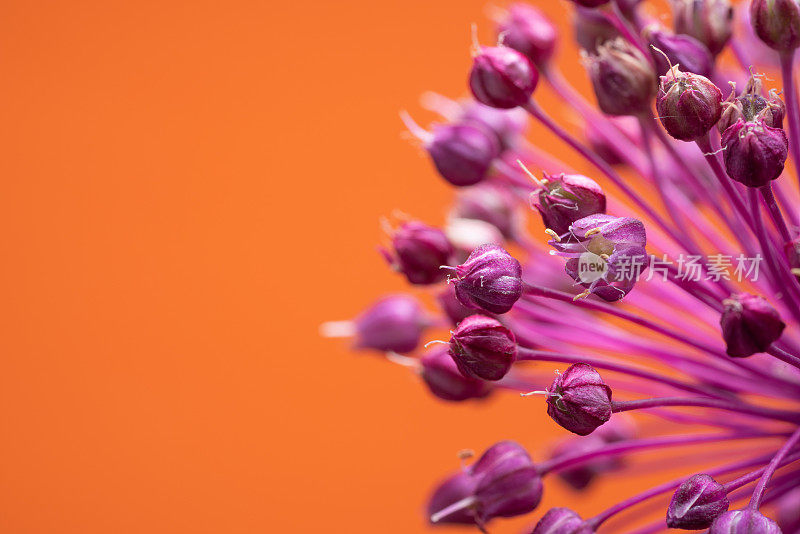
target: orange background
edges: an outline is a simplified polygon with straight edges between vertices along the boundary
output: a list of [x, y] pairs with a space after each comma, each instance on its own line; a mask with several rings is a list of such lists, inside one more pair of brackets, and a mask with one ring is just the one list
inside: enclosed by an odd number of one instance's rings
[[[351, 318], [378, 295], [405, 287], [374, 250], [381, 239], [378, 218], [399, 209], [432, 223], [441, 223], [450, 191], [416, 149], [401, 139], [400, 108], [429, 121], [415, 102], [429, 88], [454, 97], [464, 93], [471, 23], [479, 21], [482, 39], [490, 40], [484, 0], [131, 2], [77, 1], [4, 1], [0, 23], [0, 102], [3, 120], [0, 207], [3, 235], [0, 397], [0, 531], [9, 533], [270, 532], [410, 533], [426, 529], [421, 509], [431, 484], [458, 465], [455, 452], [464, 448], [482, 449], [501, 438], [515, 438], [541, 455], [543, 442], [565, 434], [548, 420], [541, 405], [507, 396], [480, 406], [452, 406], [431, 399], [411, 374], [372, 355], [350, 353], [345, 342], [318, 338], [317, 327], [323, 320]], [[592, 512], [627, 493], [609, 494], [606, 482], [590, 492], [581, 511]], [[586, 86], [575, 48], [561, 48], [568, 76]], [[544, 507], [574, 499], [558, 483], [548, 485]], [[494, 532], [517, 532], [539, 514], [500, 525]], [[547, 2], [544, 8], [564, 25], [565, 2]], [[545, 136], [536, 139], [562, 157], [570, 155]], [[543, 103], [557, 102], [544, 92]]]

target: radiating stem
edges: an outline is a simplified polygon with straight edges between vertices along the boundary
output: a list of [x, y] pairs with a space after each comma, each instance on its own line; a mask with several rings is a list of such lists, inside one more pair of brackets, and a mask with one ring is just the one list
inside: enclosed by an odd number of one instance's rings
[[766, 488], [768, 483], [781, 461], [800, 440], [800, 428], [798, 428], [786, 442], [782, 448], [778, 452], [767, 467], [755, 489], [749, 504], [750, 510], [758, 510]]
[[795, 85], [793, 69], [795, 51], [791, 50], [780, 55], [780, 61], [782, 78], [787, 111], [787, 115], [789, 130], [789, 146], [794, 166], [795, 171], [800, 181], [800, 110], [798, 106], [797, 94]]
[[761, 407], [742, 403], [735, 403], [704, 398], [665, 397], [627, 401], [612, 401], [612, 411], [615, 413], [640, 409], [670, 406], [690, 406], [711, 408], [735, 412], [752, 416], [783, 421], [800, 425], [800, 414], [794, 412]]

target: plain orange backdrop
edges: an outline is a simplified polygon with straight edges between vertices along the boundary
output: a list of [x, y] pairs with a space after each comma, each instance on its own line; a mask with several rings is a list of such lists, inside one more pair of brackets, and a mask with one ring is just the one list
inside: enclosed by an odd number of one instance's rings
[[[441, 223], [450, 192], [418, 150], [401, 138], [400, 108], [428, 121], [416, 101], [425, 89], [462, 96], [469, 62], [470, 24], [478, 21], [481, 38], [490, 40], [484, 0], [305, 1], [4, 1], [0, 13], [0, 49], [2, 277], [0, 399], [0, 533], [228, 533], [287, 532], [408, 533], [426, 530], [421, 510], [431, 484], [458, 465], [458, 449], [482, 449], [498, 439], [513, 437], [541, 455], [545, 442], [562, 434], [535, 401], [506, 397], [478, 406], [445, 405], [429, 397], [413, 376], [373, 355], [351, 353], [344, 341], [320, 339], [316, 330], [322, 321], [352, 317], [379, 295], [406, 287], [374, 251], [381, 238], [379, 218], [399, 209], [432, 223]], [[581, 500], [588, 513], [624, 496], [603, 483]], [[585, 76], [573, 46], [560, 50], [567, 75], [586, 90]], [[539, 2], [567, 33], [566, 1]], [[557, 483], [549, 486], [544, 507], [575, 498]], [[550, 139], [535, 133], [533, 139], [566, 159], [572, 156]], [[495, 532], [517, 532], [535, 517], [501, 524]], [[557, 101], [544, 91], [543, 102], [558, 114]]]

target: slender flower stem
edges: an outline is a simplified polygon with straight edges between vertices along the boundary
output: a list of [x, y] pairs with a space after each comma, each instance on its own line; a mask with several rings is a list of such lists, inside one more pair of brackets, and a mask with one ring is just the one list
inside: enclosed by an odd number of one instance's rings
[[798, 180], [800, 180], [800, 109], [798, 108], [797, 91], [794, 80], [793, 69], [795, 51], [791, 50], [780, 55], [780, 64], [786, 104], [789, 130], [789, 146]]
[[646, 370], [623, 364], [614, 363], [607, 360], [579, 355], [562, 354], [531, 349], [524, 347], [518, 347], [517, 361], [544, 361], [570, 363], [586, 363], [595, 367], [636, 377], [660, 383], [681, 390], [719, 399], [729, 400], [728, 396], [719, 394], [712, 389], [684, 382]]
[[800, 424], [800, 413], [755, 406], [743, 403], [735, 403], [704, 398], [665, 397], [627, 401], [612, 401], [612, 411], [615, 413], [640, 409], [669, 406], [690, 406], [711, 408], [725, 410], [753, 416], [783, 421], [795, 424]]
[[775, 199], [771, 185], [767, 184], [759, 189], [762, 195], [765, 204], [772, 220], [779, 232], [785, 244], [786, 244], [792, 241], [792, 237]]
[[784, 362], [800, 369], [800, 357], [791, 354], [785, 351], [778, 347], [773, 344], [767, 351], [767, 353]]
[[765, 490], [770, 479], [783, 459], [789, 452], [800, 440], [800, 428], [798, 428], [786, 442], [782, 448], [778, 452], [767, 467], [755, 489], [749, 504], [749, 508], [754, 511], [759, 509]]
[[786, 433], [746, 432], [726, 434], [720, 433], [700, 435], [682, 435], [640, 439], [618, 442], [593, 451], [557, 457], [539, 464], [538, 469], [542, 475], [583, 464], [599, 458], [618, 456], [630, 452], [651, 449], [656, 449], [677, 446], [682, 446], [745, 439], [761, 439], [771, 437], [779, 437], [786, 436]]
[[[769, 467], [769, 465], [741, 476], [723, 485], [724, 489], [729, 493], [754, 481], [759, 479]], [[780, 464], [778, 467], [784, 466], [800, 460], [800, 453], [795, 453], [785, 458], [779, 462]], [[713, 473], [708, 473], [709, 475], [713, 476]]]
[[[720, 164], [719, 160], [712, 147], [708, 133], [704, 137], [696, 141], [710, 167], [740, 216], [752, 227], [752, 220], [748, 211], [738, 193], [733, 186], [732, 182]], [[737, 225], [733, 230], [737, 232], [742, 231], [741, 225]]]

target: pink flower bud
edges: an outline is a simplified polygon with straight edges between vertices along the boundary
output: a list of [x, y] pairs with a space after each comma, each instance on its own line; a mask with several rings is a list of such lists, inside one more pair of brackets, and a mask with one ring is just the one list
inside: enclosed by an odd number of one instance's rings
[[599, 46], [608, 41], [612, 41], [620, 36], [619, 30], [612, 22], [607, 14], [601, 10], [589, 9], [578, 6], [575, 10], [573, 20], [573, 27], [576, 40], [580, 47], [589, 53], [596, 53]]
[[459, 370], [456, 364], [444, 346], [439, 345], [430, 350], [420, 359], [421, 369], [421, 377], [432, 393], [437, 397], [446, 401], [458, 402], [470, 399], [479, 399], [484, 398], [492, 392], [492, 383], [477, 379], [465, 377]]
[[685, 71], [704, 76], [708, 76], [713, 69], [713, 58], [707, 47], [696, 39], [688, 35], [678, 34], [672, 34], [656, 27], [650, 27], [645, 30], [645, 36], [651, 47], [651, 54], [655, 62], [658, 74], [663, 75], [669, 71], [671, 65], [679, 65]]
[[465, 377], [494, 381], [499, 380], [507, 374], [513, 364], [516, 357], [517, 349], [516, 341], [512, 332], [496, 319], [482, 315], [473, 315], [462, 320], [453, 332], [450, 341], [450, 353], [458, 368]]
[[451, 213], [451, 217], [458, 218], [471, 219], [483, 221], [495, 226], [506, 239], [513, 240], [518, 236], [523, 223], [516, 196], [508, 189], [493, 183], [484, 183], [474, 187], [459, 190], [457, 194], [454, 207]]
[[359, 348], [402, 353], [412, 352], [416, 349], [423, 333], [429, 323], [418, 301], [409, 295], [400, 294], [386, 297], [378, 301], [371, 307], [362, 313], [355, 321], [355, 346]]
[[744, 91], [737, 98], [734, 89], [723, 103], [723, 111], [717, 126], [720, 133], [724, 133], [727, 129], [741, 119], [747, 122], [762, 122], [766, 125], [775, 128], [782, 128], [783, 120], [786, 113], [786, 106], [774, 90], [770, 91], [767, 99], [762, 96], [761, 79], [751, 76]]
[[722, 136], [721, 143], [724, 148], [724, 160], [727, 173], [731, 178], [749, 187], [761, 187], [778, 178], [782, 173], [788, 154], [788, 139], [783, 129], [768, 126], [761, 121], [755, 122], [746, 122], [740, 119], [726, 130]]
[[491, 133], [477, 125], [466, 123], [440, 125], [434, 129], [432, 137], [427, 149], [438, 172], [447, 181], [456, 186], [464, 186], [473, 185], [484, 179], [488, 172], [494, 159], [500, 155], [500, 147], [498, 141]]
[[548, 389], [547, 404], [547, 412], [549, 416], [564, 428], [576, 434], [584, 436], [589, 434], [610, 419], [612, 413], [611, 390], [603, 381], [601, 377], [594, 368], [587, 364], [580, 363], [572, 365], [562, 374], [557, 377]]
[[541, 499], [543, 487], [540, 475], [527, 452], [518, 444], [512, 441], [502, 441], [492, 446], [471, 466], [445, 480], [434, 492], [427, 507], [432, 523], [476, 524], [482, 527], [488, 521], [496, 517], [511, 517], [531, 512], [537, 507]]
[[535, 65], [541, 65], [547, 63], [554, 53], [557, 39], [557, 31], [553, 23], [538, 9], [525, 3], [516, 3], [511, 5], [505, 18], [498, 23], [497, 31], [504, 45], [514, 49], [526, 56]]
[[708, 528], [716, 518], [729, 509], [729, 502], [725, 488], [711, 477], [705, 474], [696, 474], [681, 484], [674, 494], [668, 507], [666, 519], [668, 527], [689, 530], [698, 530]]
[[731, 36], [732, 30], [733, 9], [729, 0], [676, 0], [673, 5], [675, 33], [690, 35], [705, 45], [712, 54], [716, 56], [724, 48]]
[[442, 231], [417, 221], [410, 221], [402, 224], [394, 233], [392, 237], [393, 253], [383, 250], [383, 254], [392, 267], [406, 276], [409, 282], [413, 284], [426, 285], [438, 282], [446, 278], [446, 272], [440, 266], [447, 265], [454, 251], [453, 247]]
[[652, 99], [656, 91], [656, 78], [652, 67], [645, 57], [635, 48], [621, 37], [598, 46], [596, 54], [585, 55], [585, 61], [600, 109], [605, 113], [611, 115], [634, 115], [649, 111]]
[[714, 521], [707, 534], [783, 534], [777, 523], [758, 512], [750, 509], [725, 512]]
[[724, 307], [721, 318], [722, 335], [726, 343], [727, 354], [733, 357], [747, 357], [757, 353], [766, 351], [772, 343], [778, 340], [786, 326], [775, 309], [763, 297], [741, 293], [734, 295], [723, 301]]
[[512, 48], [502, 46], [500, 47], [481, 47], [474, 59], [469, 78], [469, 85], [473, 95], [479, 102], [495, 108], [508, 109], [523, 105], [528, 102], [538, 82], [538, 72], [528, 58]]
[[722, 112], [722, 95], [719, 89], [709, 80], [703, 76], [695, 74], [681, 72], [676, 65], [668, 71], [666, 75], [661, 77], [660, 89], [656, 102], [657, 111], [663, 126], [670, 135], [676, 139], [684, 141], [693, 141], [705, 135], [718, 121]]
[[539, 521], [531, 534], [589, 534], [595, 531], [584, 524], [584, 522], [580, 515], [570, 509], [561, 507], [557, 507], [549, 510]]
[[498, 314], [505, 313], [511, 309], [522, 293], [521, 267], [518, 261], [500, 246], [492, 244], [486, 244], [475, 249], [464, 263], [455, 268], [456, 276], [454, 282], [456, 290], [456, 295], [460, 302], [466, 306]]
[[606, 206], [606, 197], [601, 187], [593, 180], [585, 176], [561, 174], [557, 176], [545, 176], [540, 188], [531, 194], [531, 203], [540, 213], [544, 226], [559, 234], [567, 233], [572, 223], [587, 216], [605, 212]]
[[752, 0], [750, 6], [750, 16], [752, 27], [759, 38], [768, 46], [778, 51], [783, 52], [794, 50], [800, 46], [800, 3], [796, 0]]

